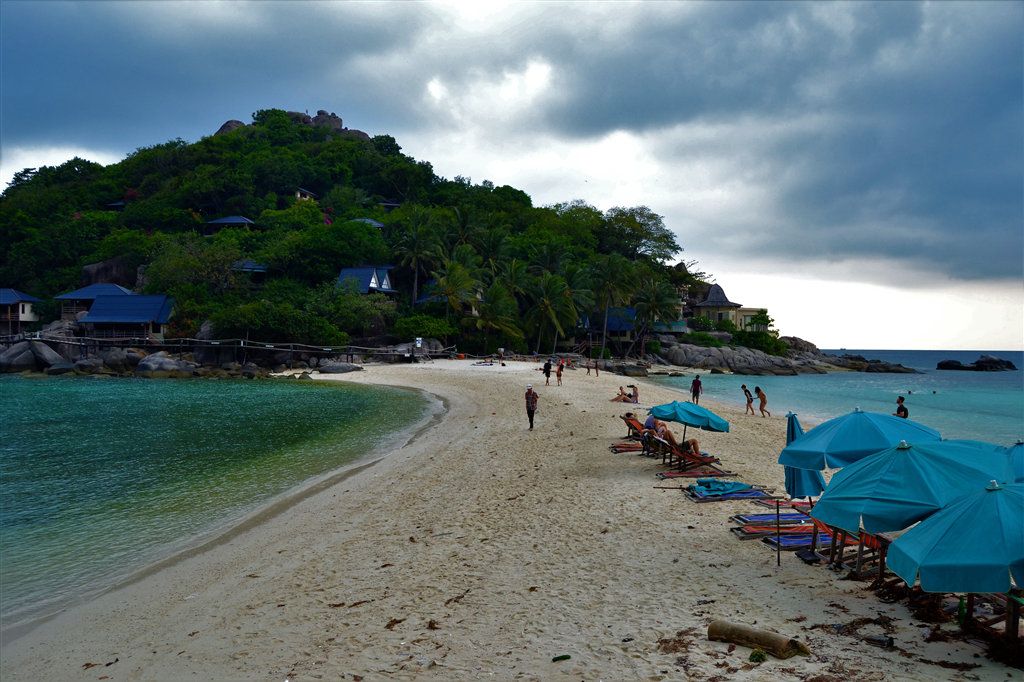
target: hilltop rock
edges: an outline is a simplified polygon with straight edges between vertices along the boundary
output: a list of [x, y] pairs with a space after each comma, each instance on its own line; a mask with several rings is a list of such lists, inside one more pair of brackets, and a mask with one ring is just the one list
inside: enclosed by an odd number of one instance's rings
[[222, 125], [214, 135], [220, 135], [228, 133], [238, 129], [245, 126], [243, 122], [236, 120], [229, 120]]
[[1012, 362], [989, 355], [982, 355], [978, 360], [971, 364], [965, 365], [955, 360], [945, 360], [938, 363], [936, 368], [940, 370], [981, 371], [1014, 371], [1017, 369]]

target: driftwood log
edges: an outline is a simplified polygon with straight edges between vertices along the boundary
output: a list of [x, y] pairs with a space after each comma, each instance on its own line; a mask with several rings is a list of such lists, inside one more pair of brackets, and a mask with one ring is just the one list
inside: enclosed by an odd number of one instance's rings
[[777, 658], [787, 659], [796, 655], [809, 656], [810, 651], [806, 644], [785, 636], [744, 625], [721, 620], [716, 620], [708, 626], [708, 639], [712, 641], [721, 641], [733, 643], [755, 649], [759, 648]]

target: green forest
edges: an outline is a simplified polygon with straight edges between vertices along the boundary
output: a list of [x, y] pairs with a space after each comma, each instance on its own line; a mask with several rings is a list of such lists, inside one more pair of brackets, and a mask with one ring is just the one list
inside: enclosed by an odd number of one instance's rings
[[[436, 175], [430, 163], [407, 156], [393, 137], [384, 134], [368, 140], [294, 122], [282, 109], [255, 111], [252, 124], [189, 144], [180, 139], [134, 151], [121, 162], [107, 167], [77, 158], [62, 165], [19, 171], [0, 199], [0, 284], [39, 297], [45, 323], [60, 312], [53, 296], [82, 286], [82, 266], [113, 259], [139, 280], [126, 283], [140, 293], [166, 294], [176, 298], [169, 337], [193, 337], [207, 320], [219, 338], [244, 337], [270, 342], [341, 344], [364, 336], [435, 337], [474, 353], [493, 352], [498, 346], [547, 352], [560, 339], [575, 337], [583, 319], [599, 330], [618, 307], [632, 307], [639, 332], [659, 321], [675, 321], [681, 293], [706, 291], [706, 276], [692, 262], [669, 265], [683, 250], [660, 216], [646, 206], [615, 207], [603, 212], [580, 200], [536, 207], [524, 191], [458, 176], [451, 180]], [[393, 265], [391, 280], [399, 295], [360, 295], [338, 277], [340, 269], [364, 264]], [[205, 222], [235, 214], [255, 221], [251, 229], [228, 228], [203, 237]], [[255, 283], [235, 265], [247, 259], [267, 266], [266, 280]], [[317, 201], [297, 200], [297, 187], [316, 193]]]

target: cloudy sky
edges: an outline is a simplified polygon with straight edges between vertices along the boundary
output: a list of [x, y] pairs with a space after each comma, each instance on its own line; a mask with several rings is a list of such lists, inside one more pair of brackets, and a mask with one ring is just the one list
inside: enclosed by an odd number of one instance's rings
[[336, 112], [350, 128], [395, 136], [408, 154], [432, 162], [438, 175], [513, 185], [531, 195], [536, 206], [581, 198], [600, 208], [644, 204], [663, 215], [690, 259], [715, 277], [733, 301], [768, 308], [783, 331], [830, 348], [1022, 349], [1024, 341], [1024, 2], [575, 3], [19, 2], [0, 3], [2, 182], [22, 168], [59, 163], [75, 155], [110, 164], [134, 149], [179, 137], [192, 142], [261, 108]]

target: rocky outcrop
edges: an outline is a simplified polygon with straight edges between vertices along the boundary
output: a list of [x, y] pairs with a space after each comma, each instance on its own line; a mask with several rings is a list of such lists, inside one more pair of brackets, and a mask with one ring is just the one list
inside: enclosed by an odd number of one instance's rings
[[[368, 134], [359, 130], [344, 128], [343, 120], [334, 113], [319, 109], [316, 116], [310, 116], [306, 113], [302, 112], [289, 111], [285, 112], [289, 119], [295, 124], [305, 125], [316, 128], [321, 127], [327, 127], [334, 136], [328, 136], [328, 141], [333, 140], [335, 136], [340, 137], [348, 136], [358, 138], [368, 142], [372, 141]], [[222, 125], [214, 135], [224, 135], [247, 125], [237, 120], [229, 120]]]
[[135, 376], [145, 378], [179, 378], [190, 377], [195, 374], [195, 367], [189, 364], [176, 361], [170, 358], [166, 352], [163, 351], [144, 357], [135, 368]]
[[1017, 369], [1012, 362], [989, 355], [982, 355], [979, 359], [973, 363], [965, 365], [955, 360], [945, 360], [938, 363], [936, 369], [940, 370], [977, 371], [1016, 371]]
[[26, 371], [36, 371], [38, 368], [35, 356], [32, 352], [29, 342], [23, 341], [12, 346], [0, 355], [0, 372], [7, 373], [16, 373]]
[[331, 362], [333, 363], [322, 364], [318, 369], [319, 372], [325, 374], [335, 374], [346, 373], [354, 371], [360, 371], [364, 368], [360, 366], [352, 363], [342, 362]]
[[100, 283], [112, 283], [128, 288], [135, 287], [137, 279], [137, 270], [131, 267], [126, 258], [120, 256], [111, 259], [82, 266], [82, 287]]

